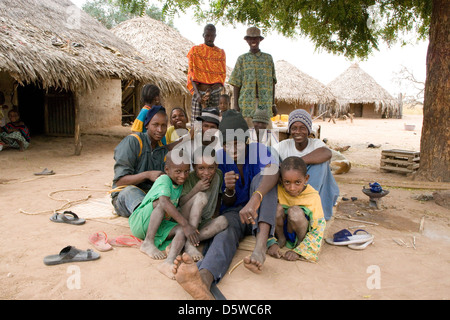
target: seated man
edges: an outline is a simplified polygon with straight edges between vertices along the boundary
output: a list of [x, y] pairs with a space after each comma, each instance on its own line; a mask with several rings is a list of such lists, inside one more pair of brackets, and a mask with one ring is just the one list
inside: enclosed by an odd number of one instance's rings
[[220, 169], [224, 176], [224, 182], [222, 186], [222, 205], [220, 211], [221, 217], [225, 217], [228, 223], [228, 228], [216, 235], [213, 239], [202, 261], [195, 265], [193, 259], [186, 253], [181, 257], [177, 257], [174, 271], [176, 279], [183, 288], [196, 299], [214, 299], [210, 292], [212, 284], [219, 282], [226, 273], [237, 250], [240, 241], [247, 235], [254, 235], [256, 239], [255, 247], [251, 255], [244, 258], [244, 264], [246, 268], [255, 273], [260, 273], [265, 262], [268, 236], [274, 234], [275, 216], [277, 205], [277, 191], [276, 186], [279, 176], [278, 165], [264, 145], [256, 143], [248, 144], [248, 125], [240, 113], [235, 110], [227, 110], [223, 115], [219, 128], [224, 140], [223, 147], [217, 154]]
[[164, 168], [165, 158], [168, 151], [168, 146], [163, 145], [161, 140], [166, 134], [168, 118], [164, 107], [160, 106], [155, 106], [148, 111], [144, 123], [147, 132], [143, 133], [141, 132], [132, 134], [124, 138], [115, 149], [114, 156], [115, 161], [114, 169], [113, 190], [111, 191], [112, 199], [112, 203], [118, 215], [126, 217], [129, 217], [140, 204], [158, 177], [163, 174]]
[[302, 109], [296, 109], [290, 113], [288, 123], [288, 131], [292, 138], [281, 141], [276, 148], [282, 161], [290, 156], [297, 156], [302, 158], [307, 165], [308, 171], [306, 172], [310, 175], [309, 183], [314, 189], [318, 191], [321, 198], [325, 219], [328, 220], [331, 218], [333, 209], [339, 195], [339, 188], [330, 170], [329, 161], [333, 155], [331, 151], [320, 139], [307, 138], [312, 130], [312, 120], [310, 114], [306, 111]]

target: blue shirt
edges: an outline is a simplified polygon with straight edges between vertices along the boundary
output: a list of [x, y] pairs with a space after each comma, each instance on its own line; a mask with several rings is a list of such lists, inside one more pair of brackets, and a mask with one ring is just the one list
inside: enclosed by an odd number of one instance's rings
[[[268, 164], [277, 163], [276, 159], [271, 154], [268, 148], [262, 144], [258, 143], [251, 143], [246, 148], [245, 161], [243, 165], [243, 177], [240, 176], [236, 183], [235, 189], [236, 193], [236, 201], [232, 207], [244, 206], [249, 200], [251, 195], [249, 193], [252, 179], [265, 168]], [[217, 159], [219, 164], [219, 168], [225, 177], [226, 172], [234, 171], [236, 174], [240, 175], [237, 165], [229, 155], [227, 155], [223, 148], [217, 151]], [[220, 210], [222, 212], [229, 207], [222, 203]], [[222, 186], [222, 191], [225, 192], [225, 182]]]

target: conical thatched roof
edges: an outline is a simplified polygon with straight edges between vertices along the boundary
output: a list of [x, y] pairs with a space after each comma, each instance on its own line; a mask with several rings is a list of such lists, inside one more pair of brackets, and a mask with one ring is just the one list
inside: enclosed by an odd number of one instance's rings
[[186, 56], [189, 51], [195, 44], [181, 35], [178, 31], [162, 22], [146, 16], [133, 19], [123, 22], [111, 30], [115, 35], [129, 43], [139, 50], [142, 54], [160, 63], [170, 66], [177, 74], [177, 76], [182, 77], [185, 82], [187, 80], [188, 60]]
[[[181, 35], [178, 31], [162, 22], [146, 16], [136, 18], [123, 22], [111, 30], [115, 35], [129, 43], [139, 50], [142, 54], [166, 66], [176, 73], [179, 80], [186, 86], [188, 69], [188, 62], [187, 55], [189, 51], [195, 44]], [[231, 68], [227, 67], [227, 77], [231, 74]], [[188, 92], [186, 87], [186, 94]]]
[[108, 78], [133, 79], [157, 83], [162, 88], [169, 91], [180, 90], [181, 84], [176, 80], [176, 76], [170, 71], [154, 62], [142, 59], [133, 47], [117, 37], [103, 26], [96, 20], [78, 8], [70, 0], [0, 0], [0, 71], [8, 72], [12, 77], [22, 83], [38, 83], [45, 89], [53, 87], [71, 90], [88, 90], [97, 86], [101, 78]]
[[327, 85], [327, 86], [336, 97], [340, 106], [347, 109], [351, 103], [356, 103], [358, 104], [375, 103], [375, 111], [379, 111], [380, 107], [382, 112], [386, 110], [394, 110], [398, 109], [398, 102], [382, 87], [368, 74], [360, 68], [358, 64], [353, 64], [343, 73]]
[[275, 93], [275, 98], [278, 100], [294, 104], [309, 104], [330, 103], [336, 99], [328, 88], [323, 84], [314, 78], [303, 72], [291, 64], [283, 60], [275, 62], [275, 66], [277, 81]]

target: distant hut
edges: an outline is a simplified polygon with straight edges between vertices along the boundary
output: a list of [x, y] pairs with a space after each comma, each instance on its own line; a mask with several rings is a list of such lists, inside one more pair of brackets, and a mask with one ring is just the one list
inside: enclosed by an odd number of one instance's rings
[[280, 60], [275, 63], [277, 82], [275, 90], [275, 101], [280, 114], [289, 114], [292, 110], [301, 108], [307, 110], [312, 115], [319, 115], [331, 108], [335, 108], [335, 98], [329, 89], [319, 81], [305, 73], [286, 61]]
[[[159, 64], [168, 68], [176, 75], [176, 80], [184, 84], [184, 91], [174, 95], [162, 90], [165, 106], [170, 110], [174, 107], [178, 106], [184, 108], [190, 117], [192, 96], [186, 86], [187, 82], [188, 64], [187, 55], [189, 51], [195, 44], [181, 35], [177, 30], [160, 21], [145, 16], [132, 19], [124, 22], [113, 28], [112, 31], [115, 35], [131, 44], [136, 48], [144, 55], [158, 62]], [[230, 75], [231, 71], [228, 67], [227, 74]]]
[[345, 113], [354, 114], [354, 117], [376, 118], [389, 117], [399, 113], [399, 106], [398, 101], [394, 98], [368, 74], [360, 68], [358, 64], [353, 64], [344, 72], [334, 80], [327, 85], [327, 86], [336, 97], [339, 105]]
[[98, 128], [121, 124], [121, 80], [134, 80], [157, 83], [163, 90], [176, 92], [180, 90], [180, 85], [171, 71], [157, 64], [138, 56], [135, 48], [117, 37], [93, 18], [78, 8], [70, 0], [1, 0], [0, 6], [0, 89], [9, 99], [8, 103], [18, 105], [23, 119], [29, 126], [32, 134], [74, 135], [79, 138], [80, 132], [93, 127]]

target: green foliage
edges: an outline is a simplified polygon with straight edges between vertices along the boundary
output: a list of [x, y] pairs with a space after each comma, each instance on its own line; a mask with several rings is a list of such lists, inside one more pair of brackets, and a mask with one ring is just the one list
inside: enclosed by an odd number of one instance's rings
[[[281, 0], [212, 0], [207, 2], [209, 6], [198, 0], [159, 0], [163, 5], [163, 14], [171, 16], [180, 12], [184, 13], [189, 8], [194, 9], [196, 19], [203, 21], [215, 21], [233, 25], [240, 23], [247, 25], [255, 25], [261, 28], [266, 32], [277, 31], [288, 37], [306, 36], [315, 43], [317, 49], [323, 49], [334, 54], [342, 54], [350, 58], [357, 57], [363, 59], [367, 58], [373, 50], [377, 50], [380, 41], [391, 44], [397, 41], [406, 42], [403, 37], [404, 33], [414, 33], [417, 40], [427, 39], [430, 22], [432, 0]], [[117, 0], [129, 8], [139, 7], [144, 0]]]
[[161, 10], [155, 4], [150, 4], [145, 0], [130, 1], [126, 3], [122, 3], [125, 1], [113, 0], [89, 0], [83, 5], [82, 9], [102, 23], [106, 28], [110, 29], [124, 21], [140, 16], [146, 15], [154, 19], [162, 21], [169, 25], [174, 26], [171, 20], [165, 20]]

